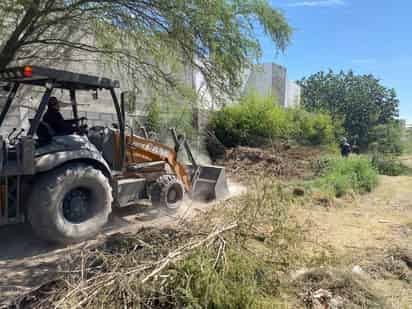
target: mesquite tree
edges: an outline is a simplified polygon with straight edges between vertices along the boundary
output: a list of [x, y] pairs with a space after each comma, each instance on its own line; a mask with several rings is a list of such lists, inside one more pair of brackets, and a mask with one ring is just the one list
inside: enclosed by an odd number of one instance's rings
[[73, 52], [79, 51], [106, 59], [112, 64], [126, 66], [129, 73], [137, 78], [151, 80], [155, 83], [173, 83], [173, 75], [167, 60], [171, 59], [191, 66], [201, 71], [210, 89], [229, 94], [238, 86], [241, 78], [239, 73], [260, 56], [261, 51], [255, 31], [258, 26], [274, 41], [277, 49], [283, 50], [289, 42], [291, 30], [283, 15], [266, 0], [188, 0], [139, 0], [2, 0], [0, 4], [0, 69], [19, 61], [60, 60], [64, 57], [74, 57]]

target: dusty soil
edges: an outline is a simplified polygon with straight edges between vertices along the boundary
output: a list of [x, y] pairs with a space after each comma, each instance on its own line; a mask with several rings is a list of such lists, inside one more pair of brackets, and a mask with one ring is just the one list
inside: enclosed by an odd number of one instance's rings
[[[379, 185], [372, 193], [358, 197], [341, 199], [332, 204], [316, 205], [304, 202], [293, 210], [305, 228], [305, 236], [308, 246], [326, 249], [331, 255], [323, 258], [326, 264], [332, 264], [341, 270], [350, 272], [354, 269], [368, 280], [373, 288], [383, 295], [391, 308], [412, 308], [412, 176], [390, 177], [381, 175]], [[86, 246], [91, 246], [117, 232], [137, 231], [143, 226], [163, 227], [190, 219], [195, 214], [203, 211], [210, 205], [189, 204], [173, 217], [160, 215], [147, 208], [135, 208], [123, 209], [121, 213], [116, 213], [107, 229], [98, 239], [68, 248], [60, 248], [47, 246], [32, 236], [29, 228], [24, 225], [0, 229], [0, 302], [22, 293], [54, 276], [57, 264], [64, 263], [66, 255]], [[228, 169], [228, 174], [240, 179], [264, 171], [269, 175], [288, 179], [296, 177], [300, 178], [310, 176], [310, 162], [319, 156], [319, 151], [307, 149], [282, 149], [288, 153], [289, 162], [279, 149], [261, 150], [250, 148], [238, 148], [226, 153], [226, 162], [222, 162]], [[231, 186], [232, 194], [241, 194], [245, 189], [240, 186]], [[412, 167], [412, 157], [405, 157], [402, 161]]]
[[308, 228], [307, 233], [308, 241], [324, 248], [329, 248], [332, 255], [331, 259], [336, 259], [338, 264], [349, 271], [355, 267], [372, 282], [372, 287], [376, 288], [386, 299], [391, 308], [412, 308], [412, 265], [409, 261], [412, 257], [412, 177], [408, 176], [393, 177], [381, 176], [378, 188], [369, 194], [353, 199], [340, 200], [333, 206], [327, 208], [319, 206], [305, 206], [296, 210], [296, 214]]
[[292, 147], [285, 143], [273, 144], [273, 147], [264, 149], [245, 147], [239, 147], [226, 150], [225, 159], [217, 163], [226, 167], [227, 172], [231, 178], [244, 182], [250, 177], [259, 175], [270, 176], [286, 180], [297, 178], [304, 178], [313, 176], [311, 166], [313, 161], [319, 158], [321, 152], [319, 148], [309, 147]]
[[[85, 248], [98, 245], [112, 235], [119, 233], [135, 232], [144, 227], [154, 227], [159, 228], [179, 225], [190, 219], [195, 215], [218, 203], [198, 203], [187, 200], [177, 213], [171, 215], [154, 209], [147, 205], [138, 205], [120, 209], [113, 212], [109, 223], [104, 230], [96, 239], [84, 242], [80, 244], [64, 247], [50, 245], [35, 237], [32, 232], [30, 226], [24, 224], [2, 227], [0, 229], [0, 308], [15, 298], [54, 278], [59, 265], [66, 262], [68, 257]], [[236, 183], [229, 182], [230, 195], [228, 198], [241, 194], [245, 191], [245, 187]]]

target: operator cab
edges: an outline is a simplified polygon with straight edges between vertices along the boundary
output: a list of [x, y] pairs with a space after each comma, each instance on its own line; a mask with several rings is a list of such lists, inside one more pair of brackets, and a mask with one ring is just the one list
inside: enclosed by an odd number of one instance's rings
[[[8, 166], [12, 165], [12, 161], [18, 158], [20, 162], [25, 162], [33, 161], [35, 157], [48, 152], [59, 151], [73, 147], [85, 147], [84, 144], [88, 141], [89, 130], [93, 137], [89, 140], [99, 145], [97, 136], [101, 139], [103, 134], [114, 136], [113, 132], [103, 127], [93, 127], [89, 128], [86, 113], [80, 114], [78, 110], [78, 105], [77, 95], [86, 93], [96, 98], [99, 91], [106, 91], [110, 93], [117, 119], [112, 119], [116, 123], [117, 141], [121, 153], [116, 154], [116, 163], [114, 158], [115, 154], [111, 156], [114, 170], [120, 170], [124, 162], [124, 114], [123, 107], [118, 100], [115, 90], [119, 85], [118, 81], [100, 77], [35, 66], [25, 66], [9, 68], [0, 72], [0, 80], [5, 91], [8, 95], [0, 114], [0, 128], [3, 134], [0, 138], [0, 175], [5, 166], [5, 160]], [[40, 103], [31, 107], [35, 112], [33, 116], [28, 119], [28, 128], [18, 129], [9, 129], [4, 125], [7, 115], [13, 110], [12, 105], [16, 103], [16, 95], [22, 87], [31, 87], [42, 92]], [[56, 96], [64, 106], [64, 121], [73, 125], [73, 131], [66, 134], [56, 131], [44, 118], [50, 98]], [[23, 175], [29, 172], [22, 170], [20, 163], [20, 168], [16, 167]], [[30, 144], [30, 146], [23, 146], [23, 144]]]

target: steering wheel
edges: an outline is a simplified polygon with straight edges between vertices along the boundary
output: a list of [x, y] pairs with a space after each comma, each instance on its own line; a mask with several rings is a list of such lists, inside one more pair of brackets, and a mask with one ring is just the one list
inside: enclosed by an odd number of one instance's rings
[[79, 132], [77, 132], [81, 135], [86, 135], [87, 133], [88, 127], [87, 123], [88, 119], [87, 117], [82, 117], [76, 120], [78, 120], [78, 128]]

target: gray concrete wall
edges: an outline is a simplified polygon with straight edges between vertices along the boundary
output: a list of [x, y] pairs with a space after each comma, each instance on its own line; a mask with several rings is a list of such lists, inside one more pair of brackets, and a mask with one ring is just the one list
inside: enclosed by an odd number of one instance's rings
[[286, 94], [285, 107], [295, 107], [300, 105], [301, 95], [301, 87], [294, 81], [287, 81]]
[[245, 89], [245, 93], [249, 93], [255, 91], [265, 96], [269, 96], [273, 95], [272, 82], [272, 64], [264, 64], [262, 65], [257, 65], [254, 69], [250, 71], [246, 84]]
[[242, 95], [246, 95], [251, 92], [255, 91], [264, 96], [273, 96], [277, 98], [277, 103], [285, 107], [289, 107], [299, 105], [300, 101], [300, 87], [295, 82], [287, 80], [287, 69], [281, 66], [273, 63], [264, 63], [266, 64], [257, 65], [252, 69], [244, 72], [243, 76], [245, 81], [241, 87], [240, 92]]
[[251, 92], [255, 91], [262, 95], [267, 96], [272, 96], [277, 98], [277, 103], [285, 107], [286, 98], [287, 76], [287, 70], [283, 67], [279, 65], [272, 63], [264, 63], [266, 64], [257, 65], [245, 75], [246, 82], [244, 86], [242, 91], [244, 95]]
[[272, 68], [271, 77], [272, 77], [271, 86], [273, 90], [272, 91], [272, 95], [277, 97], [281, 105], [286, 106], [285, 102], [286, 98], [287, 73], [287, 69], [283, 67], [276, 64], [271, 64]]

